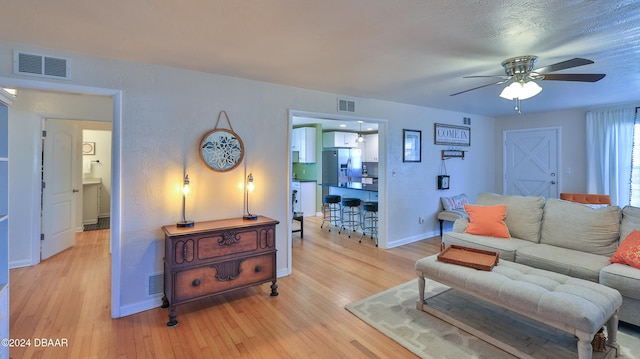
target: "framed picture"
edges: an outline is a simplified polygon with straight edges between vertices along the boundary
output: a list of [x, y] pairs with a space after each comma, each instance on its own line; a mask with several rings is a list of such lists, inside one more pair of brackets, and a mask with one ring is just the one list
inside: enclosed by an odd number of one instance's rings
[[83, 142], [82, 149], [83, 155], [95, 155], [95, 142]]
[[421, 130], [413, 130], [403, 129], [403, 162], [421, 162]]
[[244, 155], [244, 146], [242, 140], [236, 133], [231, 130], [225, 129], [214, 129], [203, 136], [199, 148], [200, 157], [209, 168], [217, 172], [224, 172], [229, 171], [235, 168], [242, 162]]
[[436, 123], [434, 125], [434, 144], [439, 145], [470, 146], [470, 127], [449, 125]]

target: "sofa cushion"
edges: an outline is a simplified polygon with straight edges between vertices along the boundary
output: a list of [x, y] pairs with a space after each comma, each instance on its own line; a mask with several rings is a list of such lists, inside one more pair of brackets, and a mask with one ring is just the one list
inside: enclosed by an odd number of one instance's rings
[[449, 221], [453, 222], [457, 220], [458, 219], [464, 218], [468, 218], [468, 216], [464, 209], [453, 209], [455, 210], [451, 210], [443, 211], [439, 212], [437, 216], [438, 220]]
[[629, 265], [636, 268], [640, 269], [640, 231], [634, 230], [622, 241], [616, 251], [610, 259], [611, 263], [617, 263]]
[[640, 207], [626, 206], [622, 210], [622, 219], [620, 227], [620, 239], [624, 239], [634, 230], [640, 230]]
[[614, 263], [603, 268], [600, 272], [599, 283], [617, 290], [623, 295], [623, 303], [618, 314], [620, 319], [625, 322], [640, 326], [640, 300], [640, 270], [627, 265]]
[[544, 244], [536, 244], [538, 245], [529, 246], [518, 249], [515, 258], [516, 262], [533, 267], [547, 270], [595, 282], [598, 282], [600, 270], [610, 264], [608, 257]]
[[509, 231], [505, 224], [504, 219], [506, 215], [506, 205], [488, 206], [481, 206], [465, 204], [464, 208], [469, 217], [469, 224], [464, 233], [502, 238], [510, 238]]
[[626, 265], [613, 263], [605, 267], [600, 271], [599, 280], [600, 284], [601, 284], [617, 289], [623, 296], [633, 298], [640, 300], [640, 270], [634, 268]]
[[441, 203], [444, 210], [447, 211], [459, 209], [463, 208], [464, 204], [469, 204], [470, 200], [466, 194], [455, 195], [457, 196], [447, 197], [441, 197]]
[[547, 244], [594, 254], [602, 255], [610, 257], [616, 250], [620, 233], [621, 208], [614, 206], [599, 208], [593, 208], [577, 203], [570, 202], [549, 197], [544, 207], [544, 220], [542, 224], [541, 239], [540, 243]]
[[513, 237], [509, 240], [502, 239], [493, 237], [481, 236], [465, 233], [447, 232], [443, 234], [442, 241], [445, 246], [448, 246], [452, 244], [490, 251], [498, 252], [500, 261], [501, 260], [515, 261], [516, 255], [516, 251], [525, 246], [533, 246], [534, 244], [528, 241]]
[[540, 231], [543, 213], [544, 197], [524, 196], [505, 196], [492, 193], [483, 192], [478, 194], [477, 204], [482, 205], [496, 205], [503, 204], [507, 206], [507, 214], [505, 220], [506, 225], [509, 229], [511, 236], [536, 243], [540, 241]]

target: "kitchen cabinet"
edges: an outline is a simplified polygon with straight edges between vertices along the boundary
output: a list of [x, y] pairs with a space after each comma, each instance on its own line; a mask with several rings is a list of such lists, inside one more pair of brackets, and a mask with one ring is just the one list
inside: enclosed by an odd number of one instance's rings
[[364, 135], [364, 139], [363, 162], [378, 162], [379, 155], [378, 134], [368, 134]]
[[316, 128], [312, 127], [301, 127], [292, 129], [292, 138], [291, 149], [298, 152], [298, 163], [316, 163]]
[[178, 324], [176, 306], [185, 303], [206, 298], [272, 281], [270, 296], [277, 296], [276, 271], [276, 225], [280, 222], [260, 215], [257, 220], [246, 220], [241, 217], [237, 218], [198, 222], [192, 227], [179, 227], [172, 225], [162, 227], [165, 237], [164, 284], [163, 308], [170, 308], [168, 326], [172, 327]]
[[293, 210], [296, 212], [302, 212], [304, 216], [314, 216], [316, 213], [316, 197], [317, 181], [292, 181], [292, 190], [297, 190], [296, 200], [293, 204]]
[[87, 178], [83, 180], [83, 224], [94, 224], [98, 223], [99, 210], [100, 206], [101, 182], [101, 178]]
[[323, 148], [358, 148], [358, 142], [357, 140], [358, 134], [356, 133], [335, 131], [323, 133]]
[[363, 136], [364, 138], [363, 142], [359, 143], [359, 147], [362, 153], [362, 162], [378, 162], [378, 158], [379, 154], [378, 153], [379, 149], [378, 142], [378, 134], [368, 134]]

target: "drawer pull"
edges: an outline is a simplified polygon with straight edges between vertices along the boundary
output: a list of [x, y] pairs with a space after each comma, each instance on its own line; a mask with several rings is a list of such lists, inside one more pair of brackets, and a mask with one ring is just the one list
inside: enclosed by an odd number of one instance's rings
[[228, 247], [232, 246], [236, 244], [240, 241], [240, 237], [237, 233], [230, 231], [232, 232], [227, 232], [223, 233], [222, 237], [218, 239], [218, 245], [221, 246], [228, 246]]
[[262, 266], [258, 265], [255, 267], [255, 272], [259, 273], [260, 272], [262, 271]]
[[197, 287], [201, 284], [201, 281], [198, 279], [194, 279], [192, 282], [192, 286]]

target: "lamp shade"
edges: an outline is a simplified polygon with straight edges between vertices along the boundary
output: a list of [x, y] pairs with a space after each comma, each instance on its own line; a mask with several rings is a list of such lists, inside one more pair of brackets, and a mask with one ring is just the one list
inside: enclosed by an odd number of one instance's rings
[[508, 86], [504, 88], [500, 95], [500, 97], [510, 100], [517, 99], [524, 100], [532, 97], [536, 95], [542, 91], [542, 88], [538, 84], [533, 81], [529, 81], [527, 82], [513, 82]]

